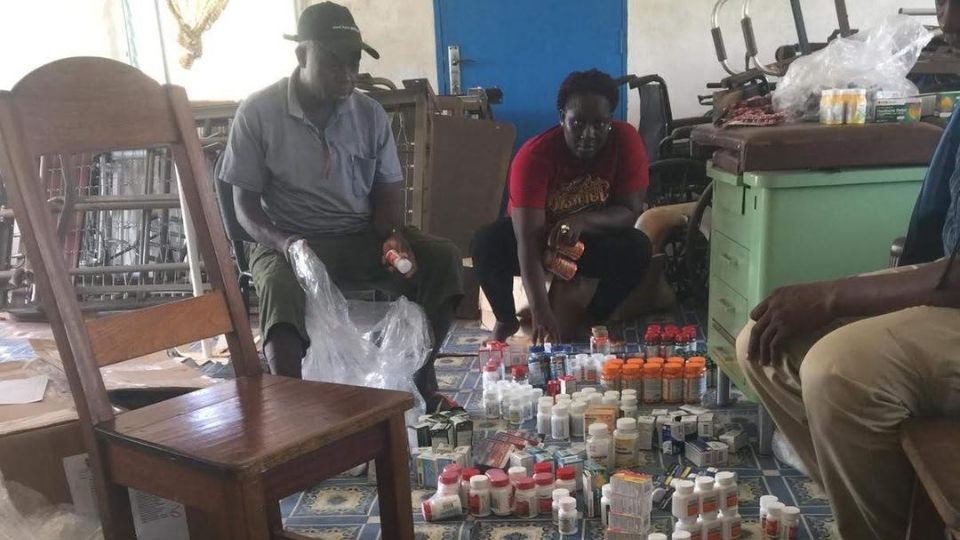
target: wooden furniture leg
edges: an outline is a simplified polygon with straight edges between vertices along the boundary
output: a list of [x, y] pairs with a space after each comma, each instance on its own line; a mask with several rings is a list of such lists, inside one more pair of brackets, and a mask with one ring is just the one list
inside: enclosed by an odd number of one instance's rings
[[386, 443], [382, 454], [376, 458], [376, 466], [382, 537], [386, 540], [408, 540], [413, 529], [412, 501], [410, 488], [409, 455], [405, 423], [402, 414], [396, 414], [385, 423]]

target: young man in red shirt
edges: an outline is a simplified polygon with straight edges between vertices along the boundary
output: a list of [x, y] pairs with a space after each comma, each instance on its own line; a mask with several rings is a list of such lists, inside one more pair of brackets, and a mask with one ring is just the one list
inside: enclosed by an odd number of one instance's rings
[[498, 320], [492, 338], [502, 341], [519, 330], [512, 290], [514, 276], [520, 275], [532, 307], [534, 341], [562, 342], [559, 325], [547, 298], [545, 256], [559, 245], [586, 244], [576, 275], [601, 279], [597, 291], [587, 310], [588, 324], [605, 321], [642, 278], [651, 257], [651, 242], [634, 225], [640, 214], [648, 181], [648, 160], [642, 139], [631, 125], [611, 119], [620, 99], [617, 85], [608, 74], [595, 70], [570, 73], [558, 92], [559, 124], [524, 143], [513, 162], [509, 181], [510, 201], [507, 216], [478, 230], [473, 241], [473, 263], [480, 284]]

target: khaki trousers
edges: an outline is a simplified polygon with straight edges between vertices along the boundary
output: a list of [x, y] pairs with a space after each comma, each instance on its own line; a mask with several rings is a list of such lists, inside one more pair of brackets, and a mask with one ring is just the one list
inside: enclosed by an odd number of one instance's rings
[[904, 539], [906, 532], [915, 475], [899, 443], [899, 425], [910, 416], [941, 416], [960, 415], [960, 309], [917, 307], [875, 317], [851, 321], [838, 321], [819, 332], [792, 341], [782, 357], [769, 366], [761, 366], [749, 360], [746, 352], [752, 322], [741, 332], [737, 344], [737, 357], [749, 380], [779, 428], [794, 447], [812, 477], [822, 485], [829, 498], [841, 536], [846, 540]]

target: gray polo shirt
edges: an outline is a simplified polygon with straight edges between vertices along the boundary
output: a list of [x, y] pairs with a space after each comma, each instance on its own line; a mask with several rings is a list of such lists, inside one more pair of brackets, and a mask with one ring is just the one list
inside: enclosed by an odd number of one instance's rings
[[221, 173], [225, 182], [260, 194], [264, 211], [279, 229], [287, 233], [314, 236], [345, 234], [363, 231], [369, 227], [372, 214], [370, 196], [374, 184], [400, 182], [403, 177], [388, 116], [378, 102], [357, 91], [339, 105], [322, 131], [305, 116], [289, 77], [278, 82], [249, 96], [240, 106], [233, 121]]

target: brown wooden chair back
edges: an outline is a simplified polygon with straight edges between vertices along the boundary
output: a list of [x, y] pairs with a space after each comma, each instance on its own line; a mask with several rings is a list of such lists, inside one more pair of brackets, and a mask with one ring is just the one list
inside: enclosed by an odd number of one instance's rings
[[[225, 333], [237, 376], [258, 376], [261, 372], [257, 353], [229, 254], [227, 241], [216, 203], [186, 93], [180, 86], [161, 85], [131, 66], [104, 58], [75, 57], [52, 62], [23, 77], [11, 91], [0, 92], [0, 175], [4, 179], [22, 234], [28, 258], [33, 265], [41, 301], [52, 328], [81, 421], [95, 425], [114, 417], [98, 368], [140, 356]], [[66, 263], [47, 201], [40, 168], [41, 159], [56, 158], [67, 164], [73, 156], [108, 151], [167, 147], [172, 154], [186, 207], [182, 211], [195, 227], [198, 249], [211, 290], [205, 295], [129, 312], [84, 320]]]

